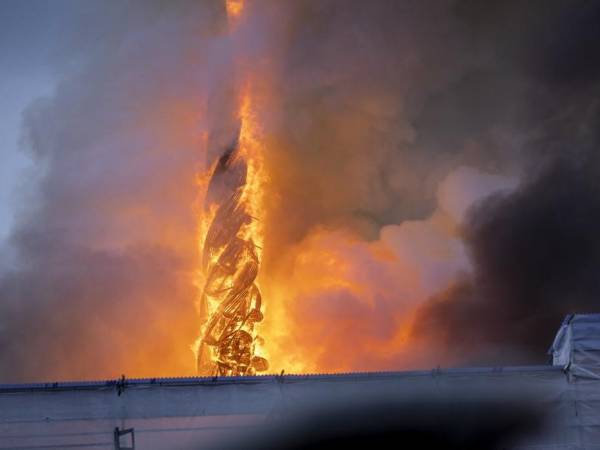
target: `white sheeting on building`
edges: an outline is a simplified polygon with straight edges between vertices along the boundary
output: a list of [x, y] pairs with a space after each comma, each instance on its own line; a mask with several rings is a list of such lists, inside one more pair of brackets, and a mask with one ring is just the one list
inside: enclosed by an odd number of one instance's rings
[[565, 368], [574, 381], [587, 379], [596, 380], [600, 379], [600, 314], [573, 314], [566, 316], [549, 351], [553, 358], [553, 364]]
[[[290, 410], [319, 401], [325, 403], [356, 394], [377, 395], [391, 393], [398, 398], [414, 399], [423, 394], [441, 397], [457, 391], [474, 398], [491, 391], [508, 397], [516, 392], [529, 392], [542, 399], [552, 413], [552, 425], [519, 448], [526, 449], [600, 449], [600, 363], [600, 315], [577, 315], [568, 317], [559, 331], [551, 349], [555, 365], [519, 367], [435, 370], [431, 371], [324, 375], [297, 375], [215, 379], [201, 378], [111, 381], [106, 382], [11, 385], [0, 386], [0, 449], [116, 449], [114, 431], [133, 429], [136, 449], [211, 448], [211, 443], [237, 430], [260, 425]], [[132, 436], [126, 433], [120, 438], [123, 449]]]

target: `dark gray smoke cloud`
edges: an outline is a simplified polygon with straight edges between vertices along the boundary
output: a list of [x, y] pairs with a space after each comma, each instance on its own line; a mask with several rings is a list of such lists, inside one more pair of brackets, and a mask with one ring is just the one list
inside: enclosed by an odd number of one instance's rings
[[[460, 164], [490, 172], [520, 176], [523, 183], [513, 195], [492, 198], [472, 209], [463, 234], [472, 256], [475, 274], [426, 306], [416, 334], [441, 339], [458, 349], [454, 361], [474, 360], [490, 346], [521, 355], [542, 352], [562, 315], [577, 308], [594, 309], [596, 289], [593, 273], [599, 254], [593, 230], [598, 221], [598, 161], [594, 155], [598, 136], [598, 8], [591, 2], [565, 1], [534, 2], [309, 0], [289, 2], [254, 2], [249, 7], [249, 20], [241, 29], [243, 68], [268, 71], [270, 78], [261, 99], [261, 119], [268, 135], [266, 162], [271, 179], [265, 271], [276, 268], [289, 249], [317, 226], [352, 230], [365, 240], [376, 239], [382, 226], [427, 218], [435, 208], [435, 193], [440, 180]], [[0, 279], [0, 381], [52, 378], [187, 374], [194, 369], [188, 346], [196, 336], [195, 294], [197, 176], [229, 140], [233, 71], [230, 42], [225, 38], [222, 1], [55, 3], [69, 12], [58, 33], [52, 63], [62, 80], [54, 96], [32, 105], [23, 122], [27, 145], [36, 165], [34, 194], [23, 196], [20, 219], [5, 250]], [[380, 330], [375, 324], [366, 324], [365, 330]], [[32, 17], [41, 13], [32, 2]]]
[[458, 360], [481, 363], [510, 363], [541, 362], [565, 313], [596, 311], [600, 305], [600, 281], [597, 274], [600, 263], [600, 244], [596, 226], [600, 218], [600, 168], [596, 154], [578, 154], [577, 158], [558, 158], [541, 169], [539, 174], [513, 194], [493, 196], [472, 210], [464, 230], [464, 236], [476, 268], [473, 277], [458, 283], [423, 307], [419, 314], [417, 332], [443, 342], [447, 352]]
[[537, 132], [527, 143], [525, 172], [521, 186], [512, 194], [493, 196], [472, 208], [464, 225], [463, 234], [475, 267], [473, 276], [458, 282], [446, 292], [437, 296], [421, 309], [415, 333], [437, 340], [455, 360], [482, 363], [541, 362], [565, 313], [596, 311], [600, 306], [600, 282], [597, 274], [600, 264], [600, 242], [597, 231], [600, 218], [600, 164], [598, 157], [600, 110], [598, 104], [600, 64], [600, 32], [595, 24], [600, 17], [599, 5], [586, 4], [577, 8], [568, 8], [551, 22], [544, 22], [528, 32], [522, 48], [515, 52], [522, 69], [536, 86], [527, 93], [530, 99], [526, 123]]
[[[292, 37], [284, 54], [284, 117], [285, 133], [278, 164], [286, 170], [273, 171], [285, 202], [277, 221], [287, 223], [288, 240], [300, 240], [314, 224], [351, 229], [368, 239], [377, 239], [381, 225], [425, 218], [434, 209], [434, 194], [441, 178], [457, 165], [471, 165], [487, 172], [517, 175], [522, 184], [513, 195], [491, 198], [472, 209], [464, 225], [463, 238], [469, 251], [474, 272], [420, 309], [413, 334], [444, 349], [429, 360], [434, 364], [541, 362], [564, 314], [596, 309], [597, 290], [593, 275], [598, 266], [596, 247], [598, 162], [597, 158], [600, 43], [597, 21], [600, 10], [594, 2], [386, 2], [299, 2], [290, 31]], [[344, 307], [328, 309], [317, 293], [308, 317], [322, 325], [315, 340], [342, 341], [335, 336], [338, 316], [365, 302], [350, 295], [343, 296]], [[358, 324], [383, 332], [387, 325], [373, 308], [353, 318], [351, 330], [364, 329]], [[398, 309], [392, 301], [382, 315], [391, 318]]]
[[594, 57], [593, 7], [582, 2], [486, 2], [485, 6], [475, 1], [398, 2], [382, 0], [373, 2], [328, 0], [294, 2], [278, 62], [282, 80], [277, 86], [279, 121], [275, 145], [270, 149], [274, 180], [286, 205], [277, 218], [288, 223], [284, 239], [298, 240], [315, 224], [350, 227], [372, 240], [382, 225], [426, 217], [434, 209], [436, 187], [449, 171], [462, 163], [495, 173], [520, 173], [526, 164], [535, 164], [539, 151], [535, 144], [555, 120], [562, 121], [558, 113], [566, 93], [556, 94], [554, 85], [563, 77], [577, 77], [580, 82], [592, 82], [595, 62], [590, 61], [583, 71], [573, 68]]

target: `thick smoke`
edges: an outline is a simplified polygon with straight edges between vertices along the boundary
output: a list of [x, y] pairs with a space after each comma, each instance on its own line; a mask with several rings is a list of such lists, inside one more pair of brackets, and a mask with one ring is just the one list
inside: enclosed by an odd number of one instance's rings
[[34, 194], [24, 195], [19, 218], [0, 265], [0, 379], [4, 381], [63, 378], [193, 374], [194, 360], [189, 347], [198, 334], [198, 320], [194, 306], [197, 295], [199, 178], [230, 141], [236, 86], [245, 75], [253, 78], [269, 178], [264, 221], [267, 234], [260, 280], [265, 295], [267, 347], [274, 370], [361, 370], [484, 362], [483, 355], [503, 361], [540, 358], [563, 314], [594, 307], [597, 290], [593, 274], [600, 253], [593, 230], [599, 219], [598, 160], [594, 155], [598, 135], [598, 8], [584, 1], [515, 2], [355, 0], [249, 1], [236, 35], [227, 37], [223, 3], [217, 1], [64, 3], [71, 11], [58, 39], [53, 63], [62, 80], [54, 95], [31, 106], [24, 119], [24, 135], [36, 166]]
[[571, 312], [593, 312], [599, 308], [600, 282], [597, 272], [600, 265], [600, 243], [596, 226], [600, 217], [600, 172], [597, 158], [581, 155], [576, 161], [561, 159], [554, 162], [531, 181], [525, 182], [515, 193], [508, 195], [494, 195], [471, 211], [464, 230], [464, 237], [471, 254], [475, 269], [473, 276], [459, 282], [432, 300], [419, 311], [415, 332], [442, 342], [448, 359], [490, 364], [495, 363], [537, 362], [545, 360], [544, 353], [565, 314]]
[[[564, 313], [595, 309], [597, 255], [595, 241], [598, 162], [593, 155], [597, 147], [598, 33], [595, 23], [600, 11], [595, 5], [574, 2], [515, 3], [442, 2], [418, 4], [377, 2], [302, 4], [300, 17], [309, 18], [310, 27], [291, 28], [303, 38], [292, 39], [286, 55], [287, 73], [295, 82], [293, 92], [283, 97], [295, 100], [286, 117], [289, 131], [280, 162], [285, 178], [278, 186], [286, 200], [282, 214], [294, 221], [286, 230], [302, 238], [294, 262], [278, 264], [285, 289], [275, 295], [292, 305], [284, 307], [293, 325], [288, 341], [282, 337], [283, 351], [296, 345], [299, 349], [289, 365], [316, 370], [348, 370], [443, 364], [541, 362]], [[448, 189], [438, 188], [441, 179], [461, 163], [509, 176], [498, 188], [514, 186], [510, 179], [522, 180], [514, 194], [507, 191], [474, 201], [466, 219], [463, 215], [470, 202], [453, 210], [443, 205], [461, 203]], [[494, 189], [472, 185], [470, 192], [493, 193]], [[349, 231], [354, 237], [341, 238], [338, 229]], [[470, 267], [460, 262], [464, 250]], [[430, 289], [445, 292], [430, 297]], [[410, 226], [418, 233], [405, 236]]]
[[268, 294], [273, 301], [268, 306], [267, 321], [273, 323], [274, 330], [269, 330], [269, 335], [276, 334], [269, 348], [286, 368], [301, 371], [332, 371], [428, 367], [441, 362], [437, 343], [413, 339], [411, 331], [415, 310], [429, 298], [469, 273], [472, 268], [459, 232], [460, 222], [469, 206], [481, 201], [493, 193], [506, 193], [515, 188], [516, 180], [503, 176], [485, 174], [471, 168], [459, 167], [442, 181], [437, 192], [436, 208], [429, 217], [421, 220], [407, 220], [398, 225], [388, 225], [381, 228], [377, 240], [366, 241], [354, 232], [323, 227], [313, 228], [305, 239], [291, 247], [279, 261], [278, 271], [273, 275], [279, 282]]
[[567, 9], [550, 30], [550, 24], [541, 24], [521, 52], [532, 57], [523, 63], [523, 69], [536, 85], [528, 111], [528, 121], [533, 137], [527, 141], [527, 159], [521, 185], [511, 195], [494, 195], [470, 210], [461, 232], [475, 268], [473, 274], [458, 281], [445, 292], [436, 296], [418, 311], [414, 333], [419, 338], [436, 342], [448, 361], [487, 364], [541, 362], [562, 319], [566, 313], [596, 311], [600, 306], [600, 285], [597, 274], [600, 263], [600, 243], [597, 232], [600, 215], [600, 162], [597, 155], [600, 119], [598, 104], [600, 59], [598, 55], [599, 32], [594, 24], [600, 17], [600, 7], [588, 5], [581, 8]]
[[192, 2], [175, 7], [162, 3], [139, 2], [55, 5], [70, 8], [74, 21], [65, 31], [52, 64], [63, 78], [52, 97], [40, 100], [29, 108], [23, 121], [27, 145], [36, 163], [36, 178], [41, 179], [35, 193], [23, 199], [19, 222], [6, 246], [13, 253], [0, 277], [0, 378], [4, 381], [113, 377], [121, 375], [177, 375], [193, 373], [193, 356], [188, 347], [195, 337], [194, 284], [197, 176], [206, 167], [200, 119], [206, 90], [215, 82], [202, 67], [209, 59], [218, 64], [206, 36], [214, 35], [218, 24], [218, 10], [207, 3], [200, 9]]

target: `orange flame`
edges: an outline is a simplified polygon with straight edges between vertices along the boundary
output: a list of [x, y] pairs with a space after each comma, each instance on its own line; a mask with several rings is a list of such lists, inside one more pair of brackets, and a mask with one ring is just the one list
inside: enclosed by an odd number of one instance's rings
[[235, 21], [239, 19], [242, 13], [244, 8], [244, 4], [243, 0], [226, 0], [226, 10], [228, 18], [231, 22]]
[[263, 320], [261, 291], [256, 280], [261, 260], [264, 231], [259, 218], [263, 211], [262, 194], [266, 178], [263, 171], [262, 152], [252, 105], [250, 90], [246, 88], [242, 97], [239, 118], [240, 127], [236, 141], [212, 168], [211, 175], [206, 187], [206, 199], [205, 216], [201, 221], [202, 262], [201, 269], [204, 276], [200, 301], [200, 313], [205, 319], [199, 339], [195, 346], [199, 372], [205, 375], [247, 375], [267, 369], [267, 360], [263, 357], [262, 340], [257, 334], [257, 324]]
[[[261, 258], [264, 239], [264, 230], [260, 218], [263, 211], [262, 199], [265, 180], [261, 143], [254, 108], [250, 83], [246, 83], [242, 91], [238, 116], [240, 127], [236, 142], [210, 170], [205, 187], [207, 195], [212, 185], [212, 179], [227, 171], [233, 177], [228, 200], [220, 198], [216, 204], [206, 205], [204, 216], [200, 221], [200, 240], [203, 257], [201, 275], [202, 287], [199, 305], [199, 311], [204, 320], [200, 335], [193, 347], [198, 363], [198, 371], [205, 375], [246, 375], [268, 368], [262, 347], [263, 339], [256, 334], [256, 323], [263, 321], [261, 293], [256, 279]], [[237, 19], [243, 8], [242, 1], [227, 1], [226, 6], [230, 21]]]

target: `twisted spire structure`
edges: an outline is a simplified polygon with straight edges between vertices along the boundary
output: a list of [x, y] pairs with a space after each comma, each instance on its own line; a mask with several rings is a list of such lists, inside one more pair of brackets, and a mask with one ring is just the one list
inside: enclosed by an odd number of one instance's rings
[[224, 153], [215, 166], [209, 182], [205, 205], [206, 215], [213, 210], [214, 216], [205, 237], [202, 254], [202, 268], [205, 275], [205, 282], [201, 302], [205, 309], [206, 321], [202, 329], [197, 354], [198, 374], [208, 376], [236, 376], [251, 375], [268, 369], [268, 361], [255, 353], [262, 340], [255, 332], [255, 325], [263, 319], [261, 294], [256, 282], [259, 266], [259, 249], [256, 244], [256, 230], [252, 223], [257, 220], [250, 213], [251, 194], [248, 182], [248, 157], [240, 152], [239, 138]]

